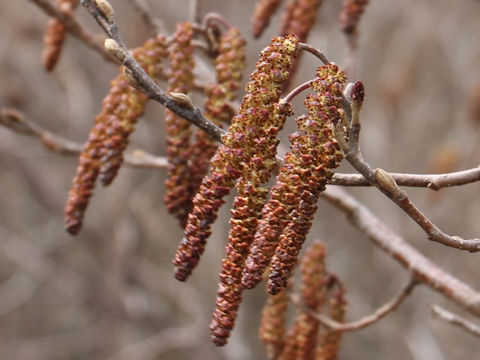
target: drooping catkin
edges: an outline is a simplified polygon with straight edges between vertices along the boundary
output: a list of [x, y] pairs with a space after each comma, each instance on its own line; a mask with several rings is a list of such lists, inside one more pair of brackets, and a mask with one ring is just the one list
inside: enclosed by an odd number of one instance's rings
[[[320, 335], [315, 353], [315, 360], [336, 360], [338, 357], [342, 332], [335, 331], [328, 329], [322, 329]], [[345, 288], [338, 278], [334, 277], [333, 279], [334, 283], [332, 284], [328, 294], [328, 301], [326, 305], [328, 306], [328, 314], [331, 319], [339, 323], [343, 323], [345, 320], [346, 309], [347, 303], [345, 299]]]
[[[324, 0], [289, 0], [283, 14], [279, 31], [280, 35], [284, 36], [288, 34], [293, 34], [297, 36], [301, 42], [305, 42], [307, 40], [308, 36], [316, 21], [319, 7], [320, 8]], [[292, 65], [290, 72], [291, 73], [289, 82], [295, 73], [300, 59], [299, 56]]]
[[296, 36], [274, 37], [271, 44], [261, 52], [256, 71], [251, 76], [251, 81], [246, 84], [246, 93], [240, 106], [239, 114], [234, 117], [227, 133], [222, 140], [223, 144], [218, 149], [210, 162], [211, 173], [204, 178], [198, 192], [193, 199], [193, 210], [188, 216], [184, 239], [177, 250], [174, 260], [175, 268], [175, 275], [178, 280], [184, 281], [197, 264], [204, 249], [207, 238], [210, 234], [210, 227], [216, 218], [218, 210], [223, 203], [223, 197], [228, 194], [241, 174], [243, 164], [249, 161], [255, 150], [255, 143], [262, 134], [261, 126], [269, 117], [273, 110], [274, 105], [279, 99], [283, 82], [290, 66], [298, 50]]
[[[65, 25], [61, 21], [56, 18], [50, 18], [44, 37], [44, 47], [42, 57], [42, 61], [44, 68], [48, 71], [52, 71], [58, 62], [67, 32]], [[70, 15], [78, 4], [78, 0], [57, 0], [56, 3], [59, 10]]]
[[340, 26], [343, 32], [347, 34], [352, 34], [356, 33], [359, 21], [369, 2], [369, 0], [344, 0], [342, 9], [339, 15]]
[[310, 229], [314, 215], [317, 209], [316, 203], [327, 182], [333, 175], [333, 169], [337, 167], [342, 159], [343, 155], [333, 133], [332, 126], [337, 124], [344, 116], [341, 102], [343, 85], [346, 80], [344, 73], [334, 63], [319, 68], [317, 73], [318, 79], [312, 83], [312, 88], [318, 93], [308, 95], [305, 102], [308, 113], [308, 117], [301, 117], [296, 120], [299, 128], [306, 135], [291, 135], [291, 151], [286, 161], [293, 163], [302, 182], [301, 191], [296, 196], [298, 203], [291, 215], [291, 219], [280, 235], [279, 244], [270, 263], [270, 270], [268, 282], [268, 288], [270, 293], [274, 294], [284, 288], [296, 263], [301, 247]]
[[[325, 246], [320, 241], [315, 241], [310, 248], [306, 251], [301, 263], [301, 285], [300, 290], [302, 303], [312, 311], [320, 311], [324, 305], [327, 289], [327, 276], [325, 264]], [[281, 356], [280, 359], [313, 360], [315, 352], [320, 323], [306, 310], [299, 308], [291, 331], [286, 342], [289, 348], [285, 348], [286, 354]]]
[[[166, 192], [164, 199], [166, 205], [169, 212], [178, 218], [182, 227], [184, 228], [187, 214], [190, 208], [189, 184], [191, 175], [189, 171], [188, 163], [192, 154], [192, 148], [190, 142], [190, 138], [192, 133], [190, 122], [180, 117], [168, 109], [166, 111], [166, 122], [167, 136], [166, 140], [167, 146], [166, 150], [168, 158], [168, 176], [165, 182]], [[193, 52], [194, 48], [192, 43], [193, 33], [193, 29], [191, 23], [182, 23], [177, 25], [176, 31], [172, 36], [169, 45], [169, 50], [170, 68], [168, 74], [168, 91], [186, 94], [192, 90], [194, 77], [193, 73], [194, 65]]]
[[264, 346], [270, 359], [276, 359], [283, 349], [285, 340], [285, 324], [288, 306], [288, 288], [276, 295], [268, 295], [266, 303], [262, 311], [261, 320], [259, 330], [259, 336], [260, 340]]
[[276, 103], [274, 107], [271, 116], [262, 123], [263, 133], [255, 143], [255, 150], [250, 161], [243, 164], [241, 179], [237, 182], [236, 187], [238, 194], [235, 198], [231, 212], [232, 216], [230, 220], [231, 228], [226, 249], [226, 255], [222, 263], [219, 288], [217, 296], [217, 307], [214, 313], [211, 325], [212, 333], [217, 343], [224, 340], [216, 335], [217, 330], [222, 329], [222, 334], [228, 334], [225, 325], [217, 319], [220, 318], [229, 317], [228, 328], [233, 328], [236, 315], [242, 297], [241, 274], [248, 251], [257, 227], [257, 223], [268, 195], [268, 188], [261, 185], [268, 181], [277, 165], [275, 157], [278, 140], [276, 136], [278, 132], [284, 125], [286, 119], [292, 112], [290, 105], [286, 103]]
[[[215, 60], [215, 69], [217, 82], [207, 85], [205, 91], [207, 98], [205, 104], [205, 109], [204, 116], [218, 126], [222, 127], [230, 121], [233, 115], [230, 102], [236, 99], [236, 92], [240, 87], [242, 76], [242, 72], [245, 67], [245, 52], [244, 48], [246, 43], [239, 30], [235, 28], [230, 28], [220, 39], [218, 49], [218, 54]], [[197, 129], [195, 133], [195, 141], [192, 147], [192, 155], [189, 164], [189, 171], [190, 175], [189, 186], [189, 192], [190, 200], [187, 213], [191, 211], [191, 200], [200, 186], [202, 180], [208, 170], [211, 157], [214, 155], [218, 147], [218, 143], [202, 130]]]
[[271, 18], [277, 9], [280, 4], [281, 0], [258, 0], [255, 6], [254, 12], [252, 16], [251, 23], [251, 28], [253, 36], [256, 38], [260, 37], [264, 30], [269, 24]]
[[[98, 177], [101, 175], [104, 183], [108, 184], [115, 176], [122, 162], [122, 154], [128, 142], [128, 137], [134, 129], [134, 125], [143, 112], [147, 97], [143, 94], [130, 86], [122, 69], [119, 75], [111, 82], [109, 94], [103, 99], [101, 112], [95, 117], [95, 124], [91, 130], [88, 139], [80, 156], [76, 174], [73, 180], [67, 203], [64, 210], [65, 214], [66, 230], [72, 234], [76, 234], [80, 230], [83, 218]], [[133, 55], [147, 72], [155, 78], [160, 75], [162, 68], [161, 62], [166, 54], [166, 38], [160, 34], [157, 38], [149, 40], [141, 47], [135, 50]]]
[[337, 167], [343, 156], [333, 134], [332, 123], [336, 123], [344, 116], [340, 105], [342, 86], [346, 78], [335, 64], [320, 67], [318, 73], [319, 78], [313, 85], [318, 94], [308, 95], [305, 103], [309, 116], [300, 116], [297, 120], [298, 127], [305, 134], [295, 133], [290, 136], [291, 146], [285, 157], [285, 165], [280, 169], [275, 186], [271, 189], [271, 196], [263, 211], [242, 275], [242, 284], [247, 288], [252, 288], [261, 280], [264, 271], [274, 257], [269, 275], [269, 291], [273, 294], [281, 290], [286, 284], [295, 263], [302, 244], [310, 228], [319, 195], [324, 190], [326, 182], [333, 174], [332, 168]]

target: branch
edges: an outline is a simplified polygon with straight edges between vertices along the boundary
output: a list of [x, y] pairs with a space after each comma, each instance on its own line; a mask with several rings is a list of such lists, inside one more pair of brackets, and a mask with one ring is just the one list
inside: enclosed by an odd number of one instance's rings
[[[412, 187], [425, 187], [432, 190], [440, 190], [441, 188], [464, 185], [480, 181], [480, 167], [476, 167], [471, 169], [456, 172], [441, 174], [420, 174], [398, 173], [389, 173], [398, 185]], [[336, 173], [330, 181], [329, 184], [347, 186], [372, 186], [364, 176], [360, 174], [344, 174]]]
[[102, 55], [105, 60], [112, 62], [116, 62], [115, 58], [107, 51], [105, 49], [102, 43], [92, 34], [88, 32], [78, 23], [74, 17], [67, 13], [64, 13], [54, 6], [47, 0], [29, 0], [35, 4], [39, 7], [46, 13], [52, 17], [56, 18], [64, 24], [68, 32], [70, 33], [79, 39], [86, 45], [101, 55]]
[[160, 19], [153, 16], [151, 9], [145, 0], [132, 0], [131, 2], [141, 17], [144, 23], [151, 33], [151, 34], [155, 36], [160, 33], [166, 33], [166, 29], [164, 24]]
[[82, 0], [82, 3], [106, 34], [118, 44], [117, 55], [117, 59], [121, 60], [123, 65], [128, 69], [140, 88], [150, 99], [154, 100], [163, 105], [179, 116], [190, 122], [204, 131], [214, 139], [220, 141], [225, 131], [206, 119], [202, 114], [201, 110], [193, 105], [187, 106], [178, 103], [173, 98], [169, 96], [154, 82], [130, 54], [126, 50], [124, 43], [119, 34], [118, 30], [118, 26], [113, 19], [107, 19], [103, 13], [98, 9], [92, 0]]
[[345, 158], [368, 182], [376, 187], [389, 198], [394, 202], [422, 228], [427, 235], [429, 240], [437, 242], [450, 247], [471, 252], [476, 252], [480, 251], [480, 239], [464, 239], [457, 236], [451, 236], [443, 232], [419, 210], [413, 202], [409, 198], [407, 193], [399, 188], [393, 177], [388, 173], [381, 169], [374, 170], [363, 158], [359, 146], [360, 125], [358, 116], [361, 106], [356, 106], [352, 104], [352, 121], [346, 121], [350, 124], [348, 130], [349, 140], [347, 146], [339, 142], [345, 154]]
[[310, 309], [303, 304], [301, 304], [297, 295], [293, 299], [294, 303], [300, 306], [323, 325], [336, 332], [343, 332], [359, 330], [369, 326], [377, 322], [390, 313], [398, 308], [403, 302], [412, 292], [415, 286], [420, 283], [412, 275], [409, 279], [393, 298], [388, 302], [379, 308], [373, 313], [353, 322], [345, 323], [340, 323]]
[[[23, 115], [14, 110], [0, 108], [0, 124], [12, 130], [17, 133], [35, 138], [41, 141], [43, 145], [50, 150], [64, 155], [75, 156], [79, 155], [83, 150], [83, 145], [66, 139], [58, 135], [48, 131], [39, 125], [25, 119]], [[158, 157], [141, 150], [137, 150], [125, 155], [125, 164], [129, 166], [143, 168], [166, 168], [168, 165], [166, 157]]]
[[410, 271], [417, 280], [454, 302], [476, 316], [480, 316], [480, 294], [471, 287], [440, 268], [410, 245], [405, 240], [377, 218], [371, 211], [346, 192], [338, 187], [327, 187], [327, 190], [323, 193], [322, 197], [345, 213], [350, 223], [366, 235], [372, 242], [383, 250], [403, 266]]
[[442, 308], [436, 305], [431, 305], [431, 309], [434, 316], [446, 321], [452, 324], [460, 327], [472, 334], [480, 338], [480, 327], [477, 325], [461, 317]]

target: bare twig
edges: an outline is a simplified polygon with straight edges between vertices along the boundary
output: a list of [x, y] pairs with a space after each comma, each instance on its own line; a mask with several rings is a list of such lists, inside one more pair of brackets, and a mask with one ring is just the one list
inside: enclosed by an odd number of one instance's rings
[[107, 60], [113, 62], [117, 62], [105, 49], [102, 43], [93, 35], [88, 32], [77, 22], [75, 18], [68, 13], [61, 11], [54, 6], [47, 0], [29, 0], [42, 9], [43, 11], [51, 16], [56, 18], [62, 22], [66, 27], [69, 33], [70, 33], [82, 41], [86, 45], [101, 55]]
[[319, 59], [326, 65], [330, 63], [330, 62], [326, 56], [318, 49], [308, 44], [304, 43], [299, 43], [299, 49], [302, 50], [309, 52], [315, 56]]
[[164, 24], [160, 19], [153, 16], [153, 13], [148, 4], [145, 0], [132, 0], [131, 2], [141, 17], [144, 23], [151, 33], [152, 35], [156, 35], [160, 33], [166, 33], [166, 29]]
[[448, 311], [437, 305], [431, 305], [431, 309], [434, 316], [446, 321], [452, 324], [460, 327], [472, 334], [480, 338], [480, 326], [477, 325], [455, 314]]
[[300, 306], [323, 325], [336, 332], [343, 332], [359, 330], [369, 326], [377, 322], [398, 308], [411, 293], [415, 286], [420, 283], [412, 275], [409, 279], [393, 298], [385, 304], [379, 308], [373, 313], [353, 322], [345, 323], [340, 323], [329, 318], [310, 309], [303, 304], [301, 302], [298, 296], [292, 296], [292, 299], [297, 306]]
[[385, 224], [378, 219], [370, 210], [360, 203], [352, 196], [345, 191], [337, 187], [327, 187], [327, 189], [323, 194], [323, 198], [343, 211], [346, 215], [351, 224], [363, 232], [374, 244], [378, 246], [412, 273], [416, 279], [451, 300], [476, 316], [480, 316], [480, 294], [471, 287], [440, 268], [435, 264], [421, 254], [401, 237]]
[[[389, 173], [399, 186], [418, 187], [425, 187], [432, 190], [439, 190], [446, 187], [460, 186], [480, 181], [480, 167], [476, 167], [471, 169], [456, 172], [441, 174], [420, 174], [398, 173]], [[359, 174], [346, 174], [336, 173], [329, 183], [334, 185], [351, 186], [372, 186], [372, 184], [367, 181], [363, 175]]]
[[464, 239], [457, 236], [451, 236], [443, 232], [424, 215], [409, 198], [407, 193], [399, 188], [393, 177], [388, 173], [381, 169], [374, 170], [363, 158], [359, 146], [359, 138], [361, 126], [359, 123], [352, 122], [349, 128], [349, 140], [348, 145], [340, 145], [345, 154], [345, 158], [368, 182], [376, 187], [394, 202], [422, 228], [427, 235], [429, 240], [437, 242], [450, 247], [471, 252], [476, 252], [480, 251], [480, 239]]
[[314, 79], [303, 83], [298, 86], [294, 89], [290, 91], [287, 95], [280, 100], [281, 103], [288, 103], [292, 101], [292, 99], [308, 88], [310, 88], [311, 84], [318, 79]]
[[[65, 155], [77, 156], [83, 151], [83, 145], [66, 139], [45, 129], [39, 125], [28, 120], [21, 114], [15, 110], [2, 108], [0, 111], [0, 124], [20, 134], [33, 137], [38, 139], [50, 150]], [[136, 150], [125, 155], [125, 164], [129, 166], [143, 168], [166, 168], [168, 164], [166, 157], [158, 157], [141, 150]]]

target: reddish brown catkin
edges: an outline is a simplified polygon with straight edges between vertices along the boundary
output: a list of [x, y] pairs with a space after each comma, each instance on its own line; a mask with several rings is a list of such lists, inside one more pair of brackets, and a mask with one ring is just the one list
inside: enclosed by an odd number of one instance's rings
[[[289, 0], [283, 14], [279, 33], [283, 36], [289, 34], [293, 34], [297, 36], [301, 42], [305, 42], [307, 39], [309, 34], [315, 23], [317, 18], [318, 11], [324, 0]], [[291, 75], [289, 81], [290, 81], [296, 71], [300, 58], [299, 56], [290, 68]]]
[[359, 21], [369, 2], [369, 0], [344, 0], [342, 9], [339, 15], [339, 20], [341, 29], [348, 35], [356, 33]]
[[[260, 136], [255, 143], [255, 151], [250, 161], [243, 166], [241, 179], [237, 182], [236, 187], [238, 194], [235, 199], [231, 212], [232, 216], [230, 220], [231, 226], [225, 259], [223, 259], [217, 298], [217, 307], [213, 315], [213, 319], [211, 324], [212, 336], [215, 343], [222, 343], [229, 335], [229, 330], [233, 328], [236, 315], [241, 299], [242, 288], [241, 283], [241, 274], [244, 263], [257, 226], [257, 220], [260, 216], [268, 194], [268, 188], [260, 185], [267, 182], [276, 166], [276, 149], [279, 142], [276, 137], [277, 133], [283, 126], [287, 117], [291, 112], [291, 106], [285, 103], [277, 104], [273, 107], [271, 116], [262, 123], [263, 131], [259, 129]], [[228, 323], [223, 319], [229, 319]]]
[[[164, 198], [168, 211], [179, 219], [181, 226], [184, 227], [186, 222], [186, 217], [190, 208], [189, 184], [191, 175], [189, 171], [188, 163], [192, 155], [192, 148], [190, 144], [190, 139], [192, 131], [189, 122], [167, 109], [166, 112], [167, 143], [168, 169], [168, 176], [165, 182], [166, 188], [166, 194]], [[192, 89], [194, 76], [193, 75], [194, 64], [193, 53], [194, 48], [192, 43], [193, 33], [192, 25], [188, 23], [177, 24], [177, 28], [170, 41], [169, 48], [170, 69], [168, 75], [168, 91], [186, 94]]]
[[184, 239], [177, 250], [174, 260], [175, 268], [175, 277], [184, 282], [197, 264], [205, 246], [206, 240], [210, 233], [210, 228], [217, 216], [218, 210], [223, 203], [223, 197], [228, 194], [235, 182], [241, 175], [242, 164], [249, 161], [255, 149], [255, 142], [261, 133], [260, 128], [262, 124], [271, 114], [275, 103], [279, 100], [282, 84], [294, 57], [298, 51], [298, 40], [293, 36], [273, 38], [271, 44], [261, 52], [256, 71], [251, 76], [251, 80], [246, 86], [246, 94], [243, 99], [238, 115], [234, 117], [227, 133], [222, 139], [223, 145], [220, 146], [210, 162], [211, 174], [204, 178], [198, 192], [193, 199], [193, 210], [188, 216]]
[[[233, 110], [230, 104], [236, 97], [236, 92], [240, 87], [242, 76], [242, 72], [245, 67], [245, 53], [244, 48], [246, 43], [239, 30], [235, 28], [230, 28], [220, 39], [218, 50], [218, 55], [215, 61], [215, 66], [217, 82], [208, 85], [205, 90], [207, 97], [204, 116], [217, 125], [221, 127], [225, 124], [230, 122], [233, 115]], [[197, 129], [195, 134], [196, 140], [192, 147], [192, 155], [189, 164], [190, 173], [189, 192], [190, 200], [188, 206], [188, 212], [190, 212], [192, 207], [191, 200], [198, 190], [202, 180], [208, 170], [211, 157], [214, 155], [218, 147], [218, 143], [202, 130]]]
[[314, 215], [317, 209], [316, 204], [322, 191], [324, 191], [327, 182], [333, 175], [333, 169], [337, 167], [342, 159], [343, 155], [333, 133], [332, 126], [342, 122], [344, 116], [341, 104], [343, 84], [346, 80], [345, 74], [334, 63], [319, 68], [317, 72], [318, 79], [311, 84], [317, 94], [307, 96], [305, 103], [308, 113], [308, 117], [300, 117], [297, 122], [299, 128], [306, 135], [292, 135], [291, 140], [291, 152], [288, 157], [288, 162], [294, 164], [302, 182], [297, 198], [299, 202], [291, 214], [291, 219], [280, 235], [279, 242], [270, 264], [270, 270], [268, 282], [268, 289], [273, 295], [285, 287], [297, 260], [302, 245], [310, 229]]
[[258, 0], [255, 7], [254, 12], [252, 16], [251, 23], [251, 28], [254, 38], [260, 37], [264, 30], [269, 24], [271, 18], [277, 9], [281, 1], [282, 0]]
[[[79, 163], [76, 174], [73, 180], [67, 203], [64, 210], [65, 214], [66, 230], [72, 234], [76, 234], [80, 230], [83, 218], [95, 185], [96, 180], [100, 173], [102, 166], [106, 175], [106, 169], [119, 169], [115, 166], [106, 165], [105, 161], [107, 157], [116, 164], [122, 163], [118, 159], [126, 145], [128, 135], [133, 129], [133, 125], [142, 113], [144, 104], [147, 100], [146, 96], [131, 87], [122, 69], [120, 75], [111, 82], [109, 93], [102, 103], [102, 109], [95, 119], [95, 124], [91, 130], [88, 140], [79, 158]], [[160, 35], [156, 39], [148, 40], [145, 45], [134, 51], [134, 56], [150, 75], [156, 77], [161, 73], [161, 62], [166, 53], [166, 39]]]
[[[135, 129], [136, 124], [141, 115], [143, 115], [148, 98], [140, 91], [126, 84], [126, 76], [122, 73], [118, 79], [125, 91], [121, 96], [120, 100], [121, 104], [116, 108], [112, 116], [108, 117], [106, 135], [103, 145], [99, 178], [101, 182], [104, 186], [110, 185], [117, 175], [120, 168], [123, 162], [123, 154], [129, 142], [129, 138]], [[162, 60], [167, 55], [166, 44], [166, 40], [162, 34], [153, 39], [147, 40], [143, 46], [134, 50], [132, 55], [153, 80], [158, 80], [163, 71]]]
[[267, 301], [262, 311], [261, 321], [259, 329], [259, 337], [267, 352], [269, 359], [276, 359], [282, 351], [284, 346], [285, 326], [288, 304], [288, 289], [286, 289], [275, 296], [271, 295], [268, 295]]
[[[315, 353], [315, 360], [336, 360], [338, 357], [342, 332], [333, 331], [325, 328], [321, 333], [320, 336]], [[347, 303], [345, 299], [345, 288], [335, 276], [335, 282], [333, 290], [330, 290], [328, 304], [329, 310], [328, 312], [331, 319], [336, 321], [342, 324], [345, 320], [346, 307]]]
[[[44, 68], [48, 71], [52, 71], [59, 60], [64, 41], [67, 33], [66, 27], [61, 21], [56, 18], [51, 18], [49, 21], [44, 38], [44, 47], [42, 57], [42, 61]], [[73, 11], [78, 4], [78, 0], [57, 0], [57, 7], [63, 12], [71, 15]]]
[[[302, 116], [296, 120], [301, 131], [305, 131], [305, 136], [295, 132], [291, 137], [291, 150], [285, 157], [285, 165], [280, 169], [275, 186], [271, 189], [271, 196], [263, 211], [242, 275], [242, 283], [245, 288], [252, 288], [262, 280], [263, 273], [270, 262], [279, 242], [283, 239], [283, 244], [277, 253], [276, 259], [285, 258], [288, 262], [275, 262], [275, 268], [271, 267], [269, 288], [272, 293], [279, 292], [284, 285], [296, 260], [300, 246], [309, 230], [311, 224], [311, 220], [316, 209], [316, 202], [328, 179], [334, 174], [330, 169], [336, 167], [342, 156], [331, 130], [331, 122], [338, 122], [343, 114], [340, 107], [341, 85], [345, 80], [343, 73], [339, 71], [335, 64], [319, 68], [320, 79], [332, 88], [325, 85], [323, 89], [324, 95], [308, 95], [306, 102], [309, 116]], [[329, 70], [338, 72], [336, 79], [327, 76]]]
[[[327, 277], [325, 265], [325, 246], [320, 242], [316, 240], [306, 252], [301, 263], [301, 286], [300, 290], [302, 297], [302, 302], [310, 309], [314, 311], [320, 311], [324, 304], [327, 290]], [[288, 347], [285, 348], [285, 352], [279, 359], [313, 360], [315, 353], [319, 328], [319, 322], [306, 311], [302, 309], [298, 309], [294, 324], [287, 340]]]

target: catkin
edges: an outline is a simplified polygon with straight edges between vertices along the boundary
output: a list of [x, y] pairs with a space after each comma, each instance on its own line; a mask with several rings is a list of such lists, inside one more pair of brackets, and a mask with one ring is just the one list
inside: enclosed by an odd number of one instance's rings
[[[103, 184], [108, 184], [113, 180], [123, 160], [123, 152], [128, 142], [128, 137], [134, 129], [134, 125], [143, 112], [147, 97], [139, 91], [131, 87], [122, 69], [119, 75], [110, 83], [110, 93], [103, 99], [101, 112], [95, 117], [95, 124], [90, 132], [89, 137], [79, 158], [79, 163], [72, 185], [64, 212], [67, 231], [74, 235], [81, 229], [83, 218], [98, 177], [101, 176]], [[158, 77], [162, 71], [161, 61], [166, 56], [166, 38], [160, 34], [157, 38], [149, 40], [141, 47], [135, 50], [133, 55], [146, 71], [154, 78]]]
[[298, 50], [296, 36], [275, 37], [269, 46], [262, 51], [259, 60], [256, 65], [257, 69], [251, 76], [251, 80], [246, 86], [246, 94], [243, 99], [238, 115], [234, 117], [227, 133], [222, 140], [223, 144], [218, 149], [210, 162], [211, 173], [204, 178], [198, 192], [193, 199], [193, 210], [188, 216], [184, 239], [177, 250], [174, 260], [175, 268], [175, 275], [178, 280], [184, 281], [197, 264], [205, 246], [206, 240], [210, 234], [210, 227], [216, 218], [218, 210], [223, 203], [223, 197], [229, 193], [235, 182], [241, 176], [243, 164], [249, 161], [255, 150], [255, 143], [262, 134], [262, 125], [269, 117], [273, 110], [274, 105], [279, 99], [283, 82], [290, 66]]
[[[42, 57], [42, 61], [44, 68], [48, 71], [52, 71], [58, 62], [67, 32], [65, 25], [61, 21], [56, 18], [50, 18], [44, 37], [44, 47]], [[57, 0], [57, 5], [58, 9], [70, 15], [78, 4], [78, 0]]]
[[[204, 116], [216, 125], [221, 127], [230, 122], [233, 115], [230, 102], [236, 99], [236, 91], [241, 87], [242, 72], [245, 67], [245, 52], [244, 48], [246, 43], [239, 30], [235, 28], [230, 28], [225, 34], [221, 36], [218, 48], [218, 54], [215, 61], [215, 69], [217, 82], [207, 85], [205, 91], [207, 98], [205, 102], [205, 109]], [[215, 153], [218, 147], [218, 143], [202, 130], [197, 129], [195, 133], [195, 141], [192, 147], [192, 155], [189, 164], [189, 171], [190, 175], [189, 186], [189, 194], [190, 200], [188, 206], [187, 213], [191, 211], [192, 204], [191, 200], [198, 190], [202, 180], [208, 171], [210, 160]]]
[[369, 0], [344, 0], [342, 9], [339, 15], [339, 20], [341, 29], [347, 34], [352, 34], [356, 33], [359, 21], [369, 2]]
[[280, 4], [281, 0], [258, 0], [255, 7], [254, 12], [252, 16], [251, 23], [251, 28], [253, 36], [256, 38], [260, 37], [264, 30], [269, 24], [271, 18], [277, 9]]
[[[186, 217], [190, 207], [189, 184], [191, 175], [189, 170], [188, 163], [192, 154], [192, 148], [190, 142], [190, 138], [192, 133], [191, 124], [171, 111], [167, 109], [166, 114], [167, 141], [168, 171], [167, 181], [165, 181], [166, 193], [164, 200], [169, 212], [175, 215], [179, 220], [182, 227], [185, 226]], [[192, 90], [194, 77], [193, 74], [194, 65], [193, 52], [194, 48], [192, 43], [193, 33], [193, 29], [191, 23], [182, 23], [177, 25], [177, 28], [170, 41], [169, 50], [170, 68], [168, 74], [168, 91], [186, 94]]]

